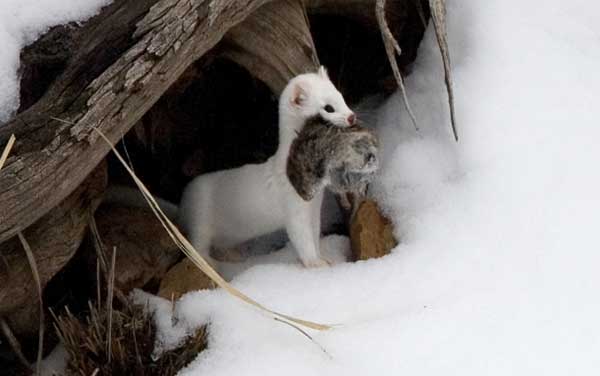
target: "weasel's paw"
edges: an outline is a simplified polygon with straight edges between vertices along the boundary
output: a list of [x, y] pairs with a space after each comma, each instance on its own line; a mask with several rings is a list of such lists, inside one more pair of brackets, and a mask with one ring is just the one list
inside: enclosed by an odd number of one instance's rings
[[331, 266], [332, 264], [329, 260], [322, 258], [315, 258], [317, 259], [305, 260], [303, 262], [304, 266], [308, 268], [314, 268]]

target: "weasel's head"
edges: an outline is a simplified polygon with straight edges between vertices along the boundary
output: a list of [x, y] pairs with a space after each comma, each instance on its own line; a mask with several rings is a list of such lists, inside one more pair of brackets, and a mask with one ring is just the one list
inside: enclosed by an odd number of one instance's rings
[[347, 106], [342, 95], [335, 87], [329, 78], [325, 68], [321, 66], [317, 73], [308, 73], [297, 76], [290, 81], [282, 93], [280, 100], [280, 112], [284, 111], [287, 114], [301, 120], [305, 120], [315, 116], [320, 115], [325, 120], [334, 125], [342, 127], [353, 126], [356, 120], [356, 116], [352, 110]]

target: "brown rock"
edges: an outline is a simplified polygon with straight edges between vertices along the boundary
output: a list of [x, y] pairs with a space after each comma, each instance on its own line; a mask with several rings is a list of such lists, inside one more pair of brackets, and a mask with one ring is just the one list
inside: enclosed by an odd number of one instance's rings
[[190, 259], [186, 258], [171, 268], [162, 280], [159, 289], [158, 295], [169, 300], [177, 300], [184, 294], [191, 291], [214, 288], [215, 286], [211, 279], [196, 267]]
[[[180, 255], [179, 250], [150, 209], [108, 205], [100, 207], [95, 216], [100, 236], [109, 261], [113, 247], [117, 247], [116, 268], [115, 276], [117, 285], [126, 294], [133, 289], [142, 287], [154, 278], [159, 279], [163, 277], [171, 265], [175, 263]], [[93, 264], [95, 269], [95, 253], [92, 252]]]
[[393, 226], [389, 219], [382, 215], [376, 203], [373, 200], [367, 199], [361, 203], [350, 224], [350, 233], [352, 253], [355, 261], [381, 257], [390, 253], [391, 249], [398, 245], [393, 233]]

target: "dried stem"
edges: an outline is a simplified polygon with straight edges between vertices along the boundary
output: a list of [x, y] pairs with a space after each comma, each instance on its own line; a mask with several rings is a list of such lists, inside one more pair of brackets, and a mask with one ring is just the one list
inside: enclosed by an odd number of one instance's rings
[[14, 135], [14, 134], [10, 136], [9, 140], [2, 153], [0, 157], [0, 171], [8, 158], [10, 152], [14, 144], [16, 139]]
[[[91, 213], [89, 218], [90, 218], [89, 224], [91, 232], [93, 236], [94, 240], [93, 242], [97, 257], [97, 261], [99, 264], [103, 274], [106, 281], [110, 281], [109, 270], [107, 264], [106, 255], [104, 250], [105, 248], [100, 235], [93, 213]], [[114, 290], [114, 294], [121, 303], [125, 303], [127, 299], [126, 295], [117, 287], [113, 286]]]
[[32, 368], [22, 351], [21, 345], [17, 339], [14, 335], [8, 324], [3, 317], [0, 317], [0, 327], [12, 350], [24, 367], [30, 369]]
[[386, 0], [376, 0], [376, 15], [388, 59], [390, 63], [392, 70], [394, 76], [400, 89], [406, 109], [417, 132], [419, 131], [417, 121], [409, 103], [402, 76], [397, 62], [396, 55], [401, 55], [402, 51], [398, 43], [394, 37], [387, 23], [385, 16], [385, 4]]
[[111, 260], [111, 264], [108, 282], [108, 289], [106, 306], [107, 310], [108, 317], [107, 340], [107, 345], [108, 363], [112, 362], [111, 361], [112, 347], [112, 326], [113, 302], [114, 284], [116, 264], [116, 256], [117, 248], [113, 246], [113, 250]]
[[458, 137], [455, 113], [455, 105], [453, 87], [453, 81], [451, 73], [451, 66], [447, 39], [446, 22], [446, 13], [445, 0], [429, 0], [431, 15], [439, 48], [441, 55], [444, 68], [445, 80], [448, 96], [448, 102], [449, 106], [452, 130], [456, 141], [458, 141]]
[[36, 365], [36, 375], [41, 375], [41, 364], [43, 353], [43, 349], [45, 325], [45, 321], [42, 286], [40, 277], [36, 262], [31, 247], [21, 232], [19, 232], [18, 236], [25, 251], [33, 276], [38, 291], [39, 311], [40, 319], [38, 335], [38, 349]]

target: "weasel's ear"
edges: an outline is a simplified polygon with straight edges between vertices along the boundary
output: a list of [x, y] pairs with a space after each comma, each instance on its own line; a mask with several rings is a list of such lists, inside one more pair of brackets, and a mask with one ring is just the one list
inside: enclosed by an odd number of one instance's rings
[[307, 91], [306, 90], [300, 83], [296, 83], [293, 88], [292, 93], [291, 100], [291, 104], [298, 107], [302, 106], [308, 97]]
[[326, 68], [324, 66], [320, 66], [318, 70], [318, 75], [322, 78], [328, 80], [329, 80], [329, 77]]

